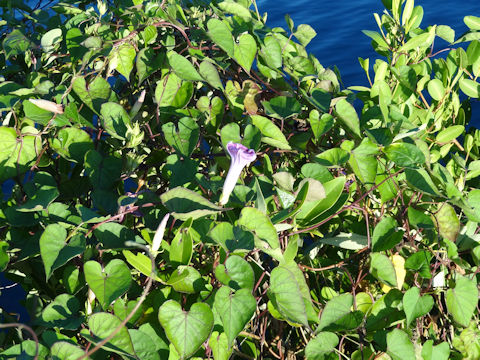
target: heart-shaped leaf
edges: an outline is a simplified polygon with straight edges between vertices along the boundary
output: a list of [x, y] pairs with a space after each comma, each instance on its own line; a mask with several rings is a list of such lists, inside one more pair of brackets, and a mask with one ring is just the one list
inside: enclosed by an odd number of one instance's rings
[[193, 304], [188, 312], [183, 310], [180, 304], [173, 300], [170, 300], [162, 304], [159, 310], [158, 317], [160, 323], [164, 329], [167, 336], [170, 341], [174, 346], [178, 353], [181, 359], [187, 358], [197, 351], [210, 334], [214, 324], [214, 319], [213, 314], [209, 306], [204, 303], [197, 303]]
[[479, 292], [477, 287], [476, 278], [469, 279], [468, 277], [457, 275], [455, 282], [455, 288], [447, 290], [446, 297], [446, 303], [448, 311], [456, 322], [465, 327], [467, 327], [475, 311], [478, 301]]
[[47, 281], [50, 277], [54, 270], [65, 264], [67, 261], [80, 254], [85, 250], [85, 237], [79, 234], [73, 236], [67, 244], [67, 232], [65, 228], [58, 224], [49, 224], [40, 237], [40, 252], [44, 265]]
[[236, 255], [232, 255], [227, 258], [225, 265], [221, 264], [216, 267], [215, 271], [215, 275], [219, 281], [233, 289], [238, 290], [242, 288], [246, 288], [252, 291], [254, 287], [254, 283], [255, 279], [253, 270], [250, 264], [240, 256]]
[[238, 39], [238, 43], [234, 43], [234, 56], [233, 56], [238, 63], [240, 65], [249, 73], [256, 54], [257, 45], [254, 38], [250, 34], [246, 33], [241, 35]]
[[416, 287], [413, 287], [406, 292], [403, 297], [403, 305], [407, 320], [407, 326], [415, 319], [422, 316], [427, 314], [432, 308], [434, 304], [433, 296], [428, 295], [420, 296], [420, 289]]
[[215, 360], [226, 360], [230, 359], [231, 354], [234, 349], [229, 346], [227, 337], [225, 333], [219, 333], [218, 331], [214, 331], [210, 336], [209, 345], [212, 350], [213, 356]]
[[73, 90], [79, 97], [87, 106], [98, 114], [100, 114], [101, 105], [109, 100], [111, 93], [111, 88], [109, 84], [106, 80], [101, 77], [96, 77], [91, 83], [87, 85], [85, 78], [81, 77], [76, 77], [73, 82]]
[[173, 147], [176, 151], [185, 156], [188, 157], [192, 154], [197, 144], [199, 137], [199, 128], [197, 124], [193, 119], [188, 117], [184, 117], [178, 121], [178, 125], [176, 125], [172, 122], [167, 123], [162, 126], [162, 130], [164, 134], [165, 138], [169, 145]]
[[114, 259], [108, 263], [106, 267], [103, 270], [99, 262], [93, 261], [89, 261], [85, 263], [84, 268], [85, 278], [89, 286], [96, 296], [100, 303], [103, 309], [105, 309], [115, 300], [125, 293], [129, 289], [131, 282], [131, 277], [130, 270], [126, 264], [121, 259]]
[[232, 289], [226, 286], [224, 286], [218, 290], [215, 297], [214, 307], [220, 316], [230, 347], [236, 337], [244, 328], [254, 313], [256, 308], [256, 300], [249, 289], [241, 289], [233, 293]]

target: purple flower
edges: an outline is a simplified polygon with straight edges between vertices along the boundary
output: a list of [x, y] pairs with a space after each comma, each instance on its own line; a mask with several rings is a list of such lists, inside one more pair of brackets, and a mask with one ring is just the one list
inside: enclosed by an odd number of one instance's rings
[[241, 144], [237, 143], [229, 142], [226, 147], [229, 154], [231, 158], [231, 164], [226, 178], [224, 183], [222, 195], [220, 201], [220, 205], [225, 205], [228, 201], [229, 197], [233, 190], [237, 182], [244, 167], [248, 165], [257, 158], [254, 149], [249, 149]]

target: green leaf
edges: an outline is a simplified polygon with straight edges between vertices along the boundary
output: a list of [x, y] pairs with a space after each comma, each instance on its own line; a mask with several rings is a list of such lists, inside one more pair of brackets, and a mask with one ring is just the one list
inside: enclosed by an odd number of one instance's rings
[[436, 142], [441, 143], [447, 143], [454, 140], [455, 139], [461, 135], [465, 131], [465, 127], [462, 125], [452, 125], [442, 130], [437, 134], [436, 138]]
[[0, 144], [2, 144], [0, 148], [0, 183], [14, 176], [24, 174], [33, 164], [41, 150], [41, 141], [38, 141], [37, 137], [27, 135], [17, 138], [16, 129], [4, 126], [0, 126]]
[[377, 252], [391, 249], [401, 241], [404, 233], [405, 232], [401, 230], [397, 230], [398, 224], [394, 218], [390, 217], [383, 217], [380, 221], [375, 227], [372, 237], [372, 251]]
[[7, 252], [9, 245], [6, 241], [0, 241], [0, 272], [3, 272], [9, 262], [9, 256]]
[[167, 284], [173, 287], [175, 291], [188, 294], [192, 294], [197, 293], [205, 289], [204, 281], [199, 271], [194, 268], [190, 266], [185, 266], [181, 265], [173, 272], [168, 280]]
[[297, 220], [301, 226], [307, 226], [312, 223], [317, 219], [321, 217], [321, 215], [334, 206], [339, 198], [343, 191], [346, 180], [346, 178], [342, 176], [339, 176], [323, 184], [326, 196], [326, 198], [318, 201], [312, 202], [305, 202], [301, 207], [299, 211], [296, 216]]
[[190, 100], [193, 94], [193, 83], [189, 82], [184, 82], [174, 73], [170, 73], [163, 78], [157, 82], [157, 86], [155, 92], [155, 99], [159, 107], [167, 107], [182, 108], [186, 106]]
[[381, 47], [385, 49], [386, 51], [389, 47], [388, 45], [385, 41], [381, 34], [377, 32], [369, 30], [362, 30], [362, 31], [365, 35], [369, 37], [376, 43]]
[[416, 146], [412, 144], [408, 143], [397, 143], [387, 146], [384, 151], [388, 158], [392, 161], [397, 165], [403, 167], [411, 167], [415, 168], [419, 165], [425, 163], [425, 156], [421, 150]]
[[365, 248], [368, 244], [368, 240], [366, 236], [353, 233], [341, 233], [334, 237], [330, 237], [320, 238], [317, 240], [319, 243], [326, 244], [339, 247], [344, 249], [353, 250], [359, 250]]
[[406, 325], [408, 326], [412, 321], [419, 317], [426, 315], [432, 309], [434, 304], [434, 300], [432, 296], [428, 295], [420, 296], [420, 289], [417, 287], [413, 287], [406, 291], [403, 297], [403, 303], [404, 311], [406, 315], [407, 321]]
[[300, 113], [301, 109], [301, 105], [296, 98], [287, 96], [277, 96], [268, 101], [263, 101], [262, 104], [267, 114], [268, 115], [280, 119], [286, 119], [290, 117], [294, 116]]
[[255, 298], [251, 293], [251, 289], [240, 289], [235, 292], [227, 286], [223, 286], [216, 292], [215, 297], [214, 306], [216, 311], [220, 316], [225, 333], [227, 336], [229, 346], [231, 346], [235, 339], [252, 317], [256, 309], [256, 302]]
[[107, 156], [103, 157], [100, 153], [94, 150], [90, 150], [85, 157], [85, 172], [94, 188], [99, 189], [111, 189], [120, 178], [122, 170], [122, 159], [112, 156]]
[[138, 83], [141, 84], [142, 82], [156, 71], [160, 69], [164, 61], [166, 53], [162, 52], [156, 55], [154, 50], [151, 48], [146, 48], [139, 51], [136, 61], [136, 66], [138, 78]]
[[407, 168], [405, 172], [406, 179], [409, 185], [418, 190], [424, 193], [436, 196], [440, 196], [440, 191], [432, 180], [429, 174], [425, 169], [421, 168], [417, 169], [413, 169]]
[[[52, 360], [75, 360], [84, 355], [85, 354], [84, 350], [77, 346], [69, 342], [65, 341], [58, 341], [53, 344], [51, 348], [51, 354]], [[85, 360], [90, 360], [90, 357], [86, 357]]]
[[336, 296], [327, 302], [320, 318], [320, 322], [318, 325], [318, 330], [328, 330], [332, 329], [339, 330], [356, 328], [360, 323], [363, 316], [360, 312], [352, 312], [353, 300], [353, 295], [348, 293]]
[[13, 56], [24, 54], [31, 47], [31, 43], [23, 34], [19, 29], [15, 29], [6, 36], [3, 41], [2, 45], [5, 52], [5, 55], [7, 59]]
[[79, 163], [83, 162], [85, 154], [90, 150], [94, 149], [93, 141], [89, 134], [83, 130], [73, 127], [68, 127], [60, 130], [55, 138], [50, 143], [52, 147], [59, 155], [68, 160]]
[[319, 112], [315, 109], [310, 112], [308, 120], [310, 123], [312, 131], [314, 135], [317, 140], [323, 135], [332, 129], [334, 125], [334, 121], [333, 117], [329, 114], [324, 114], [320, 117]]
[[120, 104], [112, 102], [107, 102], [103, 104], [102, 103], [100, 112], [102, 117], [102, 124], [104, 128], [112, 137], [123, 140], [126, 136], [127, 130], [132, 125], [131, 120], [128, 114], [124, 108]]
[[474, 98], [480, 98], [480, 84], [476, 81], [465, 78], [461, 78], [459, 82], [460, 88], [467, 96]]
[[129, 43], [124, 43], [118, 47], [113, 48], [109, 55], [109, 69], [115, 69], [129, 81], [130, 75], [133, 68], [136, 56], [136, 51], [133, 45]]
[[209, 345], [212, 350], [214, 360], [226, 360], [230, 359], [231, 353], [233, 352], [233, 348], [229, 347], [228, 341], [227, 337], [225, 333], [219, 333], [218, 331], [214, 331], [211, 335], [209, 341]]
[[475, 277], [471, 279], [457, 274], [455, 282], [455, 288], [447, 290], [446, 297], [446, 301], [447, 309], [457, 323], [464, 327], [467, 327], [473, 315], [478, 303], [478, 298], [479, 294]]
[[430, 266], [430, 262], [433, 256], [432, 254], [425, 250], [416, 252], [408, 257], [405, 263], [405, 268], [413, 270], [418, 273], [423, 277], [427, 279], [431, 279]]
[[196, 303], [191, 306], [190, 311], [184, 311], [178, 303], [172, 299], [162, 304], [159, 309], [158, 316], [160, 323], [165, 330], [166, 335], [177, 351], [181, 359], [186, 359], [195, 353], [209, 336], [214, 324], [213, 314], [209, 306], [204, 303]]
[[305, 355], [307, 360], [323, 360], [326, 355], [333, 353], [335, 348], [339, 344], [339, 339], [337, 335], [333, 333], [329, 332], [319, 332], [316, 337], [310, 340], [307, 345], [305, 349]]
[[233, 43], [234, 51], [233, 57], [237, 62], [247, 73], [249, 73], [257, 51], [257, 45], [255, 39], [249, 33], [244, 33], [237, 39], [237, 43]]
[[94, 293], [99, 301], [103, 309], [107, 309], [112, 302], [129, 290], [132, 280], [129, 267], [121, 259], [112, 259], [102, 270], [102, 266], [97, 261], [89, 261], [84, 264], [84, 270], [86, 282]]
[[262, 134], [261, 141], [268, 144], [276, 147], [280, 149], [290, 150], [291, 148], [285, 136], [279, 128], [269, 119], [265, 117], [258, 115], [252, 115], [251, 117], [253, 125], [254, 125], [259, 129]]
[[197, 71], [193, 65], [188, 59], [172, 50], [167, 53], [167, 57], [170, 65], [173, 70], [180, 78], [184, 80], [199, 81], [203, 81], [202, 77]]
[[408, 52], [411, 50], [417, 49], [422, 49], [422, 50], [426, 49], [431, 46], [435, 37], [435, 34], [436, 26], [432, 26], [429, 32], [426, 32], [422, 34], [416, 36], [412, 38], [399, 49], [398, 51], [403, 52]]
[[197, 146], [198, 141], [199, 137], [199, 127], [195, 121], [195, 120], [189, 117], [184, 117], [179, 120], [177, 126], [172, 122], [167, 123], [162, 126], [162, 130], [164, 134], [165, 138], [169, 145], [173, 147], [179, 153], [186, 157], [190, 157], [193, 152]]
[[350, 158], [350, 154], [346, 150], [339, 148], [331, 148], [315, 156], [315, 161], [324, 166], [329, 167], [338, 167], [346, 163]]
[[32, 181], [29, 182], [24, 185], [24, 190], [28, 196], [28, 200], [17, 208], [17, 211], [27, 212], [36, 211], [47, 210], [48, 207], [59, 195], [56, 182], [52, 175], [46, 172], [36, 172]]
[[390, 259], [386, 255], [379, 253], [371, 253], [370, 256], [371, 263], [370, 264], [370, 273], [379, 280], [387, 285], [391, 287], [397, 287], [397, 281], [395, 269]]
[[87, 85], [86, 81], [84, 77], [76, 77], [73, 81], [72, 86], [73, 90], [80, 99], [86, 105], [91, 109], [98, 114], [100, 114], [101, 105], [109, 100], [111, 93], [111, 88], [109, 84], [106, 80], [101, 77], [96, 77], [92, 82]]
[[38, 357], [35, 357], [36, 353], [36, 342], [32, 340], [25, 340], [20, 343], [10, 347], [0, 353], [2, 360], [4, 359], [8, 360], [12, 359], [19, 360], [45, 360], [49, 354], [49, 349], [40, 343], [38, 343]]
[[434, 217], [440, 236], [453, 242], [455, 241], [459, 233], [460, 229], [460, 221], [454, 209], [450, 204], [446, 203], [439, 203], [439, 210], [435, 213]]
[[317, 34], [316, 32], [310, 25], [306, 24], [302, 24], [297, 27], [297, 29], [293, 34], [300, 42], [305, 48], [310, 42]]
[[215, 269], [215, 277], [223, 284], [235, 290], [243, 289], [247, 289], [253, 291], [255, 279], [254, 273], [252, 268], [250, 264], [240, 256], [236, 255], [232, 255], [227, 258], [224, 264], [218, 265]]
[[[121, 324], [121, 320], [117, 317], [111, 314], [103, 312], [99, 312], [91, 315], [88, 319], [88, 325], [91, 332], [98, 338], [97, 342], [106, 338]], [[115, 336], [102, 347], [103, 348], [117, 353], [135, 354], [131, 338], [126, 327], [122, 326]]]
[[447, 342], [443, 342], [433, 347], [433, 340], [427, 340], [423, 345], [421, 353], [423, 360], [448, 360], [450, 357], [450, 347]]
[[436, 29], [436, 35], [449, 43], [453, 43], [455, 40], [455, 30], [453, 30], [450, 26], [444, 25], [438, 25]]
[[223, 85], [216, 67], [213, 63], [206, 59], [200, 63], [199, 70], [200, 74], [203, 78], [205, 80], [214, 88], [219, 90], [223, 89]]
[[53, 273], [53, 271], [66, 263], [75, 256], [82, 254], [85, 250], [85, 237], [80, 234], [75, 235], [67, 242], [67, 232], [65, 228], [58, 224], [49, 224], [45, 229], [40, 238], [40, 252], [44, 265], [47, 281]]
[[242, 4], [231, 1], [224, 1], [220, 3], [219, 2], [218, 7], [226, 13], [230, 13], [240, 17], [247, 21], [251, 19], [251, 14], [249, 10], [245, 7]]
[[94, 235], [97, 241], [101, 244], [103, 249], [123, 249], [126, 247], [125, 242], [134, 240], [139, 243], [146, 243], [138, 236], [136, 236], [134, 230], [127, 227], [118, 223], [112, 222], [108, 222], [98, 225], [94, 230]]
[[60, 28], [56, 28], [48, 31], [41, 37], [41, 41], [40, 42], [44, 52], [49, 52], [54, 50], [54, 46], [57, 44], [62, 41], [62, 31]]
[[172, 214], [177, 219], [184, 221], [190, 218], [195, 219], [205, 216], [217, 213], [225, 209], [212, 203], [197, 193], [182, 187], [177, 187], [162, 194], [160, 198], [162, 202]]
[[254, 249], [254, 235], [249, 231], [245, 230], [239, 226], [234, 226], [227, 222], [220, 222], [211, 230], [208, 235], [217, 243], [223, 247], [226, 251], [233, 252], [237, 250], [245, 250], [249, 251]]
[[270, 287], [268, 293], [269, 298], [284, 318], [293, 323], [300, 324], [308, 327], [308, 316], [305, 302], [299, 284], [295, 275], [292, 270], [284, 266], [278, 266], [271, 272], [270, 283]]
[[[234, 43], [232, 34], [225, 22], [215, 18], [211, 18], [207, 23], [208, 33], [213, 42], [226, 52], [229, 57], [234, 57]], [[256, 49], [256, 43], [255, 46]]]
[[465, 16], [464, 19], [464, 23], [472, 30], [480, 30], [480, 17], [472, 16]]
[[[150, 257], [142, 253], [133, 254], [130, 250], [123, 250], [122, 253], [129, 264], [141, 273], [146, 276], [151, 276], [151, 272], [152, 268], [151, 261]], [[162, 280], [155, 274], [152, 278], [157, 281], [162, 282]]]
[[267, 249], [276, 250], [280, 248], [280, 244], [279, 242], [278, 235], [270, 219], [263, 213], [259, 210], [255, 208], [250, 207], [246, 207], [242, 209], [238, 223], [239, 226], [242, 226], [251, 231], [260, 239], [263, 245], [261, 249], [263, 250]]
[[[182, 226], [177, 232], [174, 238], [171, 243], [170, 247], [169, 258], [172, 265], [179, 265], [177, 264], [188, 265], [192, 257], [193, 251], [193, 240], [191, 235], [189, 231], [189, 226], [192, 223], [187, 221]], [[185, 226], [188, 222], [189, 225]]]
[[397, 329], [395, 329], [387, 334], [387, 352], [392, 358], [392, 360], [414, 360], [416, 359], [414, 346], [411, 342], [408, 335], [404, 331]]
[[80, 309], [80, 303], [75, 296], [67, 294], [61, 294], [56, 297], [53, 302], [52, 302], [45, 307], [42, 312], [39, 320], [45, 325], [49, 327], [56, 327], [71, 330], [76, 330], [84, 320], [77, 315]]
[[139, 359], [146, 360], [161, 360], [161, 358], [156, 347], [155, 341], [149, 335], [145, 333], [140, 330], [134, 329], [129, 329], [128, 331], [130, 336], [132, 340], [132, 343], [134, 347], [135, 353]]
[[445, 94], [445, 89], [441, 80], [437, 79], [432, 79], [428, 84], [428, 91], [430, 95], [434, 100], [439, 101], [442, 99]]
[[354, 135], [359, 138], [361, 137], [360, 122], [357, 114], [354, 107], [345, 99], [342, 99], [336, 103], [335, 108], [338, 118], [338, 119], [346, 128], [349, 131]]
[[272, 36], [267, 36], [263, 39], [264, 45], [261, 49], [261, 53], [267, 64], [269, 66], [274, 69], [282, 67], [282, 50], [278, 40]]
[[25, 101], [22, 103], [24, 112], [26, 117], [35, 122], [42, 125], [47, 125], [51, 119], [52, 119], [54, 114], [51, 112], [40, 108], [29, 101]]

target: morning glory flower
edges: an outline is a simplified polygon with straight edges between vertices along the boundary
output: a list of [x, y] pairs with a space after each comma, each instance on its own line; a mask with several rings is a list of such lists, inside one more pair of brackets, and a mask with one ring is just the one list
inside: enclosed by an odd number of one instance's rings
[[220, 204], [224, 206], [227, 202], [237, 182], [244, 167], [248, 165], [257, 158], [254, 149], [249, 149], [243, 145], [238, 143], [229, 142], [226, 147], [229, 154], [231, 158], [231, 164], [226, 178], [224, 183], [222, 195], [220, 200]]
[[51, 101], [46, 100], [42, 99], [30, 99], [28, 100], [36, 106], [44, 110], [51, 112], [55, 114], [63, 114], [64, 111], [62, 105], [57, 104]]

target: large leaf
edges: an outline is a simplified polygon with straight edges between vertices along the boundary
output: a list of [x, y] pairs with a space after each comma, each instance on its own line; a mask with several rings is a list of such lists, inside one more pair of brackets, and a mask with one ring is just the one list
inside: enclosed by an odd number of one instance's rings
[[478, 303], [479, 294], [475, 277], [471, 279], [457, 274], [455, 284], [455, 288], [447, 290], [446, 297], [447, 310], [452, 316], [455, 321], [462, 326], [467, 327], [473, 315]]
[[378, 279], [387, 285], [391, 287], [397, 287], [397, 279], [395, 270], [394, 266], [391, 261], [386, 255], [379, 253], [371, 253], [370, 256], [371, 260], [370, 269], [370, 273]]
[[262, 241], [263, 245], [263, 250], [268, 249], [275, 250], [279, 249], [280, 246], [277, 232], [269, 218], [265, 214], [259, 210], [255, 208], [249, 207], [245, 207], [241, 212], [240, 217], [238, 221], [238, 225], [242, 226], [251, 231]]
[[352, 312], [353, 300], [353, 295], [346, 293], [335, 297], [329, 300], [322, 312], [319, 323], [318, 330], [335, 330], [352, 329], [356, 327], [361, 323], [363, 316], [362, 312]]
[[344, 126], [346, 126], [347, 130], [357, 137], [361, 138], [360, 122], [357, 114], [354, 107], [345, 99], [342, 99], [336, 103], [335, 108], [338, 118]]
[[395, 329], [387, 334], [387, 352], [393, 360], [414, 360], [416, 359], [414, 346], [411, 342], [407, 333], [399, 329]]
[[208, 34], [213, 41], [215, 43], [222, 49], [226, 52], [228, 56], [233, 57], [234, 55], [234, 43], [232, 34], [225, 22], [215, 18], [213, 18], [208, 21], [207, 26], [208, 30]]
[[191, 306], [190, 311], [184, 311], [178, 303], [173, 300], [168, 300], [159, 308], [158, 317], [160, 323], [165, 330], [166, 335], [177, 351], [181, 359], [186, 359], [197, 351], [208, 337], [214, 324], [213, 314], [209, 306], [204, 303], [196, 303]]
[[101, 77], [97, 77], [91, 82], [87, 86], [87, 83], [84, 77], [76, 77], [73, 81], [73, 90], [78, 96], [87, 106], [98, 114], [100, 114], [101, 105], [109, 100], [111, 93], [111, 88], [109, 84], [106, 80]]
[[402, 230], [397, 230], [398, 225], [395, 219], [391, 217], [383, 217], [380, 221], [375, 227], [372, 237], [372, 251], [377, 252], [391, 249], [401, 241], [404, 233]]
[[203, 80], [202, 76], [200, 75], [193, 65], [188, 59], [183, 56], [172, 50], [167, 53], [167, 57], [170, 65], [175, 72], [180, 78], [184, 80], [199, 81]]
[[251, 117], [253, 125], [254, 125], [259, 129], [262, 134], [262, 138], [261, 139], [263, 142], [276, 147], [280, 149], [290, 150], [291, 148], [285, 136], [282, 132], [272, 121], [265, 117], [258, 115], [252, 115]]
[[20, 30], [16, 29], [7, 35], [4, 39], [2, 44], [4, 49], [6, 58], [18, 55], [23, 54], [31, 47], [31, 43]]
[[133, 45], [129, 43], [123, 43], [122, 45], [113, 48], [109, 55], [109, 69], [115, 69], [129, 81], [131, 71], [133, 70], [136, 55], [136, 51]]
[[196, 219], [205, 216], [217, 213], [225, 209], [212, 203], [197, 193], [182, 187], [177, 187], [166, 192], [160, 196], [162, 202], [172, 214], [176, 218], [183, 221], [189, 218]]
[[407, 320], [407, 325], [417, 318], [425, 315], [431, 310], [434, 304], [433, 296], [428, 295], [420, 296], [420, 289], [417, 287], [413, 287], [404, 293], [403, 300], [403, 305]]
[[416, 146], [412, 144], [408, 143], [396, 143], [388, 146], [384, 149], [385, 153], [389, 159], [399, 166], [404, 167], [412, 167], [414, 168], [421, 164], [425, 163], [425, 156], [421, 150]]
[[256, 300], [249, 289], [240, 289], [235, 292], [227, 286], [223, 286], [216, 292], [214, 305], [215, 309], [220, 316], [225, 333], [227, 335], [229, 346], [231, 346], [236, 337], [244, 328], [255, 312], [256, 306]]
[[128, 128], [131, 127], [131, 120], [128, 114], [124, 108], [120, 104], [112, 102], [108, 102], [101, 105], [101, 109], [100, 111], [102, 118], [102, 122], [103, 126], [108, 133], [112, 136], [119, 139], [124, 139]]
[[100, 263], [91, 260], [85, 263], [84, 268], [85, 278], [87, 283], [98, 299], [103, 309], [107, 309], [110, 304], [126, 292], [130, 287], [132, 279], [131, 278], [130, 270], [126, 264], [120, 259], [112, 259], [103, 269]]
[[227, 258], [224, 264], [218, 265], [215, 269], [215, 275], [217, 279], [222, 283], [235, 290], [238, 290], [244, 288], [253, 291], [255, 279], [255, 276], [252, 268], [250, 264], [240, 256], [236, 255], [232, 255]]
[[43, 324], [52, 327], [56, 327], [71, 330], [77, 329], [83, 321], [81, 317], [79, 317], [80, 304], [75, 296], [67, 294], [61, 294], [56, 297], [53, 302], [52, 302], [43, 309], [40, 319]]
[[80, 234], [75, 235], [67, 241], [67, 232], [65, 228], [58, 224], [49, 224], [40, 237], [40, 252], [44, 265], [47, 281], [53, 273], [53, 271], [66, 263], [75, 256], [82, 254], [85, 249], [85, 237]]
[[199, 137], [199, 127], [195, 121], [195, 120], [189, 117], [184, 117], [179, 120], [177, 124], [170, 122], [163, 125], [162, 128], [165, 138], [169, 145], [173, 147], [179, 153], [188, 158], [196, 148]]
[[233, 57], [237, 62], [237, 63], [243, 67], [246, 72], [250, 72], [251, 67], [255, 58], [256, 53], [257, 49], [257, 45], [254, 37], [247, 33], [244, 33], [237, 39], [237, 43], [234, 43], [234, 52]]
[[[91, 315], [88, 319], [88, 325], [90, 330], [96, 338], [92, 339], [96, 342], [102, 340], [111, 335], [114, 330], [121, 324], [121, 320], [117, 317], [109, 313], [99, 312]], [[135, 354], [131, 338], [126, 327], [122, 326], [112, 339], [105, 344], [102, 348], [121, 354], [125, 353], [131, 355]], [[83, 333], [84, 337], [85, 333]]]

